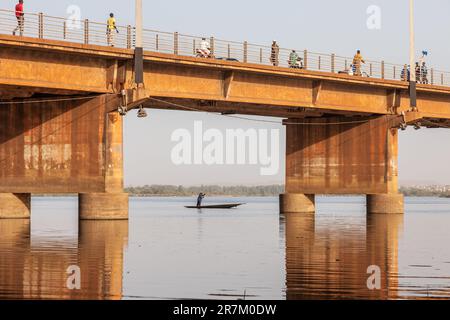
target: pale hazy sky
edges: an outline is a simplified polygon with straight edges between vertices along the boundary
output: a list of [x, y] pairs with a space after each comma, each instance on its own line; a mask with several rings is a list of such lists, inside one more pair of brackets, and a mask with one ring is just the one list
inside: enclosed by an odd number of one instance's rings
[[[218, 38], [240, 41], [247, 40], [252, 43], [269, 44], [274, 38], [284, 47], [302, 49], [345, 56], [352, 56], [356, 49], [361, 49], [366, 59], [381, 60], [402, 64], [408, 62], [408, 0], [279, 0], [275, 2], [266, 0], [232, 0], [222, 1], [200, 0], [168, 0], [162, 1], [144, 0], [144, 27], [171, 32], [178, 31], [187, 34], [213, 36]], [[195, 120], [202, 120], [206, 128], [215, 128], [224, 132], [229, 128], [277, 128], [281, 130], [281, 141], [284, 146], [284, 132], [282, 126], [231, 119], [200, 113], [157, 111], [149, 111], [149, 118], [137, 119], [134, 112], [125, 118], [125, 173], [126, 185], [149, 184], [177, 184], [188, 185], [211, 184], [259, 184], [284, 183], [284, 165], [277, 176], [260, 176], [259, 166], [175, 166], [171, 161], [171, 151], [175, 143], [170, 140], [173, 130], [184, 128], [192, 130]], [[419, 131], [409, 130], [400, 134], [400, 180], [404, 182], [433, 182], [450, 184], [450, 130], [440, 129], [423, 129]], [[450, 0], [416, 0], [416, 48], [418, 53], [424, 49], [429, 51], [428, 63], [438, 69], [450, 71], [450, 43], [445, 40], [450, 38]], [[71, 5], [77, 5], [81, 8], [82, 18], [104, 22], [110, 12], [114, 12], [120, 25], [133, 24], [134, 16], [134, 0], [61, 0], [57, 1], [41, 0], [25, 0], [26, 10], [65, 17], [67, 8]], [[381, 7], [381, 30], [369, 30], [366, 25], [368, 16], [366, 10], [371, 4]], [[3, 0], [1, 8], [13, 7], [15, 0]], [[284, 164], [284, 155], [280, 162]]]

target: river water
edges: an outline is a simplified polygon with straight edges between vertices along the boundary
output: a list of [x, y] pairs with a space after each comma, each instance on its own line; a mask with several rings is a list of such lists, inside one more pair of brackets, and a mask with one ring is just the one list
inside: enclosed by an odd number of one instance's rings
[[[277, 198], [210, 198], [205, 203], [245, 202], [245, 206], [232, 210], [199, 211], [182, 207], [196, 202], [191, 198], [130, 198], [130, 221], [85, 221], [77, 223], [77, 198], [63, 198], [32, 198], [32, 220], [0, 220], [0, 298], [31, 299], [298, 299], [407, 299], [450, 298], [450, 199], [428, 198], [406, 198], [406, 215], [375, 215], [367, 217], [365, 213], [365, 199], [361, 197], [318, 197], [316, 215], [297, 215], [279, 216]], [[66, 272], [71, 265], [79, 267], [80, 289], [68, 289], [66, 280], [72, 275]], [[368, 266], [376, 266], [380, 276], [380, 289], [368, 290]]]

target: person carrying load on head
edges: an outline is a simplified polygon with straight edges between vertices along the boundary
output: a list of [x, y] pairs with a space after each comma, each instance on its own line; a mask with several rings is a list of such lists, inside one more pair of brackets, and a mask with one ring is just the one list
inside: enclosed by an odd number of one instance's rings
[[418, 82], [419, 83], [424, 84], [428, 84], [428, 80], [427, 75], [428, 71], [426, 65], [425, 59], [428, 55], [428, 51], [424, 51], [426, 50], [422, 51], [422, 55], [420, 59], [419, 60], [419, 65], [420, 73], [418, 77], [417, 76]]

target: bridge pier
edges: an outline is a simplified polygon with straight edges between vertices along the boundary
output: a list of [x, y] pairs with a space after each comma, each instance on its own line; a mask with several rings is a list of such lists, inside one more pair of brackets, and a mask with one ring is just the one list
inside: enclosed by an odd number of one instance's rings
[[367, 194], [367, 213], [404, 213], [403, 196], [398, 193], [398, 130], [396, 126], [396, 116], [379, 116], [377, 117], [343, 117], [292, 119], [285, 120], [286, 130], [286, 193], [280, 196], [280, 213], [313, 213], [315, 209], [315, 194], [333, 194], [337, 195], [354, 194]]
[[128, 219], [128, 203], [129, 199], [128, 194], [123, 193], [123, 119], [117, 111], [106, 113], [105, 122], [105, 192], [101, 193], [96, 192], [92, 193], [83, 193], [79, 194], [79, 220], [124, 220]]
[[31, 194], [27, 193], [14, 194], [12, 193], [0, 193], [0, 219], [30, 219], [31, 198]]
[[79, 220], [124, 220], [128, 219], [128, 193], [89, 193], [87, 194], [79, 194]]
[[367, 214], [404, 214], [404, 198], [403, 194], [397, 193], [393, 193], [391, 194], [381, 194], [367, 195], [367, 201], [366, 199], [367, 207]]
[[0, 110], [0, 118], [4, 124], [0, 129], [0, 218], [30, 218], [30, 194], [79, 194], [79, 211], [80, 219], [128, 219], [128, 195], [123, 193], [123, 129], [122, 118], [116, 111], [121, 102], [118, 95], [106, 94], [104, 95], [74, 99], [64, 99], [38, 103], [29, 102], [4, 104]]
[[279, 199], [280, 205], [280, 213], [315, 213], [315, 195], [298, 194], [292, 193], [284, 193], [286, 194], [281, 194]]

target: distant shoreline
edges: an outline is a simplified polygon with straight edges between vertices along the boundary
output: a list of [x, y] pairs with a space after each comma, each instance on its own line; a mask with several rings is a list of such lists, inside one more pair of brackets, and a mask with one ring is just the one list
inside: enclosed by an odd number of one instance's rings
[[125, 188], [125, 192], [128, 192], [131, 196], [138, 197], [188, 197], [197, 196], [200, 192], [205, 193], [208, 197], [217, 196], [240, 197], [244, 196], [267, 197], [277, 196], [282, 193], [284, 193], [284, 185], [251, 186], [221, 186], [215, 185], [193, 186], [187, 187], [183, 186], [163, 185], [147, 185], [145, 186], [131, 187]]
[[[138, 198], [175, 197], [179, 198], [186, 197], [195, 197], [201, 192], [205, 193], [208, 197], [277, 197], [285, 191], [284, 185], [250, 186], [220, 186], [216, 185], [194, 186], [189, 187], [168, 185], [145, 185], [147, 186], [127, 187], [124, 191], [134, 198]], [[431, 187], [402, 187], [398, 190], [408, 197], [435, 197], [450, 198], [450, 191], [441, 191]], [[76, 194], [36, 194], [35, 197], [53, 197], [76, 196]], [[340, 195], [343, 196], [357, 196], [355, 195]], [[442, 190], [448, 190], [444, 186]], [[340, 196], [338, 195], [328, 195], [331, 196]]]
[[[205, 193], [209, 196], [248, 197], [276, 197], [285, 192], [285, 185], [253, 186], [224, 186], [210, 185], [189, 187], [166, 185], [150, 185], [152, 186], [129, 187], [124, 190], [134, 197], [187, 197], [196, 196], [201, 192]], [[400, 187], [398, 191], [408, 197], [435, 197], [450, 198], [450, 188], [448, 191], [440, 191], [436, 190], [431, 187]], [[353, 196], [351, 195], [341, 195], [344, 196]], [[448, 189], [443, 187], [446, 190]]]

